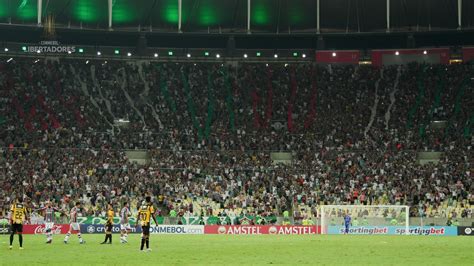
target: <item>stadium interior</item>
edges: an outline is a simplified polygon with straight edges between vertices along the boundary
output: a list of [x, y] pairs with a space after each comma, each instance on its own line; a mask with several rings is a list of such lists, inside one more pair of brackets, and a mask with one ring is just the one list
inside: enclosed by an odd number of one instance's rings
[[[159, 224], [233, 225], [237, 224], [306, 225], [321, 224], [320, 205], [390, 205], [409, 206], [410, 224], [440, 226], [473, 226], [474, 195], [473, 170], [474, 78], [474, 1], [364, 0], [359, 1], [337, 0], [108, 0], [0, 0], [0, 218], [6, 218], [12, 201], [22, 196], [33, 209], [42, 207], [50, 200], [61, 209], [69, 209], [77, 200], [83, 203], [85, 217], [105, 217], [107, 202], [118, 206], [127, 201], [134, 211], [146, 194], [152, 195]], [[353, 209], [351, 215], [370, 224], [405, 225], [405, 213], [386, 209], [379, 211]], [[343, 217], [347, 212], [334, 208], [333, 217]], [[68, 216], [59, 215], [57, 223], [67, 223]]]

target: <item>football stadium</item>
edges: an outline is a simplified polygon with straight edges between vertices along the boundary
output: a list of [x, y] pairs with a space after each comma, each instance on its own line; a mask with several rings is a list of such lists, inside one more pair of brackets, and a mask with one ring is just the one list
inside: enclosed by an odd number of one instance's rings
[[0, 265], [203, 265], [207, 264], [368, 265], [473, 265], [474, 261], [474, 137], [474, 0], [0, 0]]

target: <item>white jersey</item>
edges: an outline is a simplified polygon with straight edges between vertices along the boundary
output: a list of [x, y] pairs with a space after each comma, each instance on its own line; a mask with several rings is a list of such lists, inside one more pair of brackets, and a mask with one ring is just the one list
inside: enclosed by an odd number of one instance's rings
[[128, 224], [129, 222], [129, 217], [131, 214], [130, 209], [127, 207], [123, 207], [120, 212], [120, 223], [123, 224]]

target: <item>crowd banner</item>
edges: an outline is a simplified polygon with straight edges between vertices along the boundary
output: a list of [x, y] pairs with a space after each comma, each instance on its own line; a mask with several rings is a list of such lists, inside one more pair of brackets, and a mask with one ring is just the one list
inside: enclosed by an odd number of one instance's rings
[[457, 229], [457, 233], [458, 235], [467, 236], [474, 236], [474, 226], [469, 227], [463, 226], [458, 226]]
[[153, 234], [204, 234], [205, 229], [204, 225], [161, 225], [157, 226], [154, 226], [150, 228], [150, 233]]
[[[45, 234], [45, 225], [43, 224], [37, 224], [35, 225], [29, 224], [25, 225], [23, 225], [23, 233], [26, 234]], [[65, 224], [55, 224], [52, 229], [52, 233], [55, 234], [66, 234], [69, 230], [69, 226], [71, 225]]]
[[273, 225], [234, 225], [236, 226], [228, 225], [208, 225], [204, 227], [204, 234], [226, 234], [233, 235], [237, 234], [248, 235], [273, 234], [288, 235], [302, 235], [304, 234], [309, 235], [316, 234], [320, 234], [320, 226], [310, 225], [312, 226], [299, 226], [289, 225], [285, 226]]
[[[406, 228], [403, 226], [349, 226], [349, 234], [366, 235], [406, 235]], [[419, 235], [442, 236], [453, 236], [458, 235], [457, 227], [451, 226], [409, 226], [409, 235]], [[344, 234], [346, 228], [342, 226], [328, 226], [328, 234]]]

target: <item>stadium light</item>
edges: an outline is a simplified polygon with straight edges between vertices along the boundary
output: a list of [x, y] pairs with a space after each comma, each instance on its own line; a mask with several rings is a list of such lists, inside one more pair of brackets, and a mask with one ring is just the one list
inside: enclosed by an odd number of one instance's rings
[[86, 60], [86, 64], [90, 63], [89, 62], [89, 60]]
[[22, 51], [26, 51], [27, 49], [27, 47], [26, 46], [22, 46]]
[[220, 54], [216, 54], [216, 58], [220, 58]]
[[298, 53], [297, 52], [293, 52], [293, 57], [297, 57], [298, 55]]
[[154, 53], [154, 57], [157, 58], [158, 57], [158, 53]]
[[274, 58], [278, 58], [278, 54], [274, 54]]
[[256, 54], [257, 57], [260, 57], [262, 55], [260, 54], [262, 53], [258, 52]]
[[191, 54], [189, 52], [187, 55], [187, 58], [190, 58], [191, 56]]
[[13, 60], [13, 58], [9, 58], [7, 61], [7, 63], [8, 63]]
[[306, 54], [302, 54], [302, 57], [305, 58], [306, 58]]
[[99, 50], [97, 53], [98, 56], [101, 56], [101, 52]]
[[396, 51], [395, 54], [396, 55], [398, 56], [399, 55], [399, 51]]
[[424, 49], [423, 54], [426, 55], [427, 53], [426, 49], [425, 51]]
[[248, 58], [248, 55], [246, 54], [243, 55], [244, 58]]
[[39, 50], [38, 48], [37, 53], [40, 54], [41, 52], [40, 48]]
[[79, 53], [83, 53], [84, 51], [84, 49], [83, 48], [79, 48]]
[[332, 53], [332, 57], [336, 57], [337, 54], [334, 52]]
[[119, 50], [115, 50], [114, 53], [115, 54], [117, 55], [121, 53], [120, 52]]
[[70, 54], [73, 52], [69, 51], [66, 53]]
[[4, 48], [4, 51], [7, 52], [10, 50], [8, 48]]
[[168, 51], [168, 56], [173, 56], [173, 51]]
[[205, 57], [206, 56], [209, 56], [209, 52], [205, 51], [207, 52], [204, 52]]
[[128, 57], [132, 56], [132, 55], [129, 51], [127, 54]]

